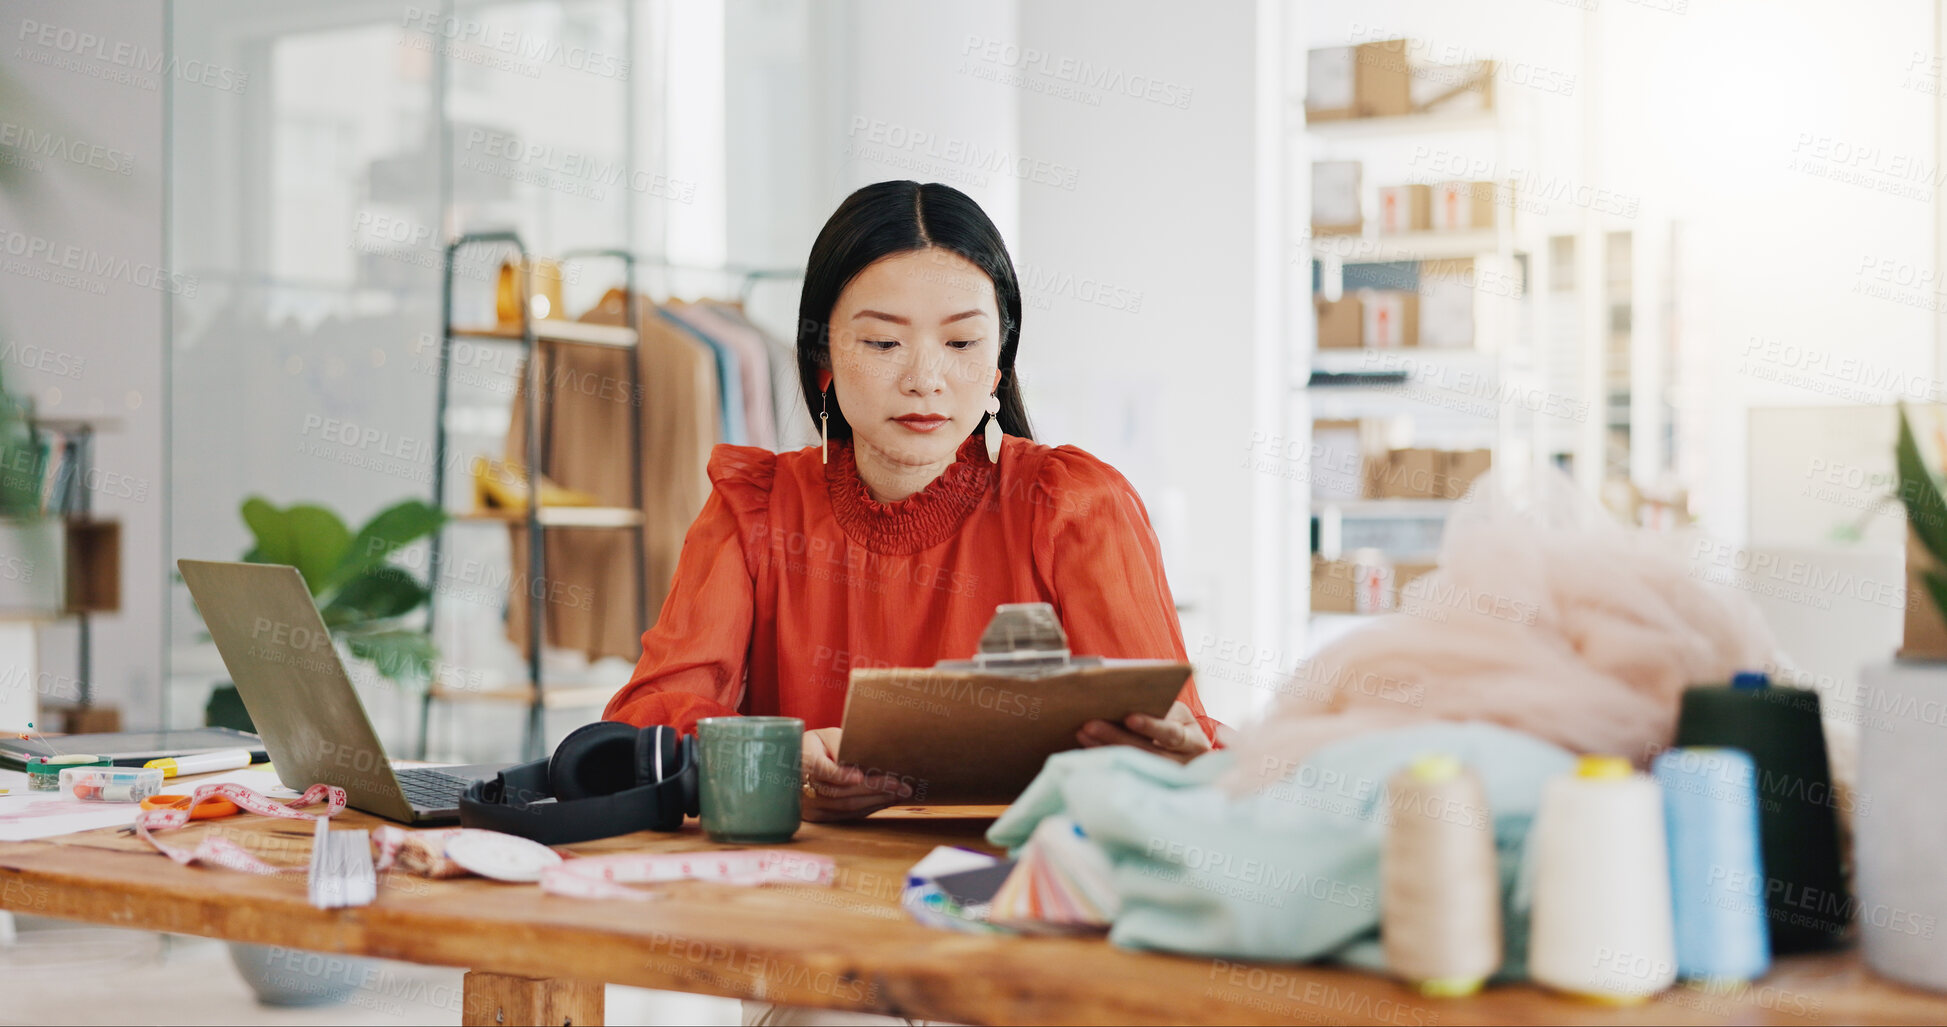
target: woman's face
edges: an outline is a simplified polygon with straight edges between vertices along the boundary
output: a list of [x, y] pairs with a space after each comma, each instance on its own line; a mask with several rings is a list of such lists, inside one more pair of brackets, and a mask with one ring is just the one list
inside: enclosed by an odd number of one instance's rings
[[1000, 324], [992, 282], [977, 266], [948, 250], [933, 248], [890, 255], [871, 264], [845, 287], [832, 310], [830, 328], [834, 397], [839, 400], [854, 432], [854, 444], [900, 464], [927, 465], [948, 462], [978, 424], [999, 381]]

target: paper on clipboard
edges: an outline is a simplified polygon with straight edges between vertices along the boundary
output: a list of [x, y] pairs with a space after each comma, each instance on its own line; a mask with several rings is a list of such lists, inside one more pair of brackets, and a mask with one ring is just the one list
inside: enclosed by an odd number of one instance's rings
[[1039, 772], [1050, 754], [1077, 748], [1076, 733], [1090, 719], [1118, 721], [1132, 713], [1165, 717], [1192, 671], [1190, 664], [1172, 661], [1083, 658], [1063, 670], [1022, 675], [977, 666], [973, 661], [952, 661], [933, 668], [855, 669], [851, 672], [838, 756], [841, 762], [898, 777], [915, 790], [909, 804], [1004, 804], [1013, 802]]

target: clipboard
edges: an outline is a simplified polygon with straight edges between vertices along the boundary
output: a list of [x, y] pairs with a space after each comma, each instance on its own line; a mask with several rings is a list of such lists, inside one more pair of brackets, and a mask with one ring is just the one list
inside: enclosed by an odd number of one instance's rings
[[[931, 668], [855, 668], [850, 674], [838, 755], [838, 761], [897, 778], [914, 789], [908, 805], [1012, 803], [1040, 771], [1048, 756], [1080, 747], [1075, 735], [1089, 719], [1118, 722], [1131, 713], [1165, 717], [1193, 670], [1189, 664], [1178, 661], [1069, 656], [1058, 624], [1048, 633], [1054, 611], [1046, 604], [1008, 604], [1000, 607], [975, 660], [941, 661]], [[1023, 616], [1043, 621], [1010, 634], [1003, 618]]]

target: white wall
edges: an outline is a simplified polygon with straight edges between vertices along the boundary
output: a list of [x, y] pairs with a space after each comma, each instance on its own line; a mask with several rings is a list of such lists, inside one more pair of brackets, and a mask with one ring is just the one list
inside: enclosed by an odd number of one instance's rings
[[[0, 135], [0, 336], [7, 388], [32, 395], [44, 415], [107, 417], [120, 421], [97, 442], [95, 513], [122, 520], [122, 611], [94, 620], [92, 676], [99, 701], [121, 704], [126, 719], [139, 725], [155, 720], [162, 641], [167, 395], [163, 327], [164, 291], [173, 280], [163, 266], [164, 98], [169, 89], [212, 88], [164, 65], [163, 5], [90, 0], [25, 0], [7, 5], [0, 21], [0, 132], [49, 133], [63, 141], [61, 155]], [[63, 624], [43, 630], [42, 700], [73, 693], [75, 628]], [[63, 157], [79, 153], [79, 166]]]
[[[1262, 226], [1256, 190], [1256, 7], [1247, 3], [1203, 5], [1190, 28], [1176, 5], [1023, 4], [1019, 38], [1022, 54], [975, 52], [968, 65], [1015, 77], [1016, 85], [980, 84], [1019, 95], [1021, 155], [1073, 170], [1072, 184], [1021, 183], [1021, 241], [1015, 253], [1025, 296], [1021, 360], [1027, 406], [1043, 442], [1077, 444], [1119, 468], [1141, 492], [1162, 539], [1188, 645], [1201, 671], [1224, 641], [1267, 644], [1254, 621], [1254, 496], [1279, 482], [1237, 465], [1253, 431], [1257, 233]], [[1212, 714], [1236, 724], [1254, 705], [1248, 688], [1216, 672], [1198, 678]]]

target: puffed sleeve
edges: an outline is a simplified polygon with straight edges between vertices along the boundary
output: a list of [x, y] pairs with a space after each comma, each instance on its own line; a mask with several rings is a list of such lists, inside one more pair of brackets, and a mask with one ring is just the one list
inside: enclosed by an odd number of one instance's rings
[[[1173, 598], [1165, 576], [1159, 543], [1142, 500], [1124, 476], [1108, 464], [1070, 444], [1050, 450], [1036, 475], [1039, 495], [1034, 536], [1036, 566], [1053, 588], [1057, 610], [1074, 654], [1189, 661]], [[1192, 675], [1179, 695], [1215, 744], [1220, 724], [1205, 713]]]
[[776, 454], [758, 447], [721, 444], [714, 446], [706, 468], [713, 490], [684, 538], [670, 592], [653, 627], [643, 635], [643, 652], [630, 681], [608, 704], [603, 718], [643, 726], [667, 724], [692, 733], [696, 721], [706, 717], [735, 715], [742, 700], [754, 618], [753, 568], [745, 556], [744, 537], [750, 525], [763, 526], [774, 478]]

